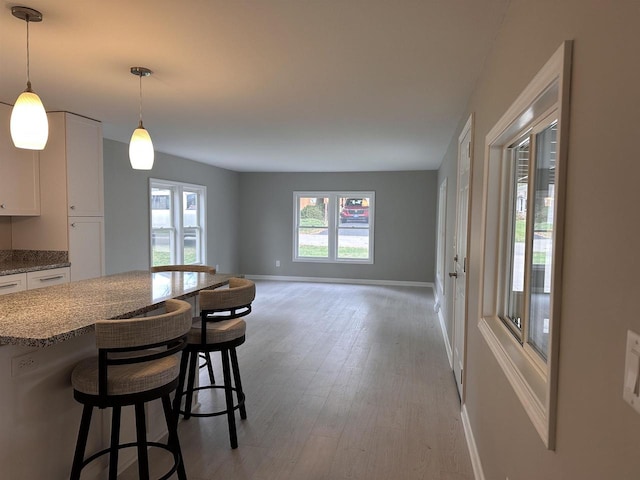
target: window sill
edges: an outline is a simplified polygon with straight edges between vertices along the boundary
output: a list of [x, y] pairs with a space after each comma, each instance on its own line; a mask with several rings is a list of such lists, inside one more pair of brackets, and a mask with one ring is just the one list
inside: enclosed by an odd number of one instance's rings
[[553, 441], [551, 434], [547, 396], [548, 389], [546, 379], [541, 373], [535, 361], [530, 357], [497, 317], [482, 317], [479, 323], [479, 328], [490, 349], [504, 373], [545, 445], [549, 449], [553, 449]]
[[357, 260], [359, 259], [329, 259], [325, 258], [303, 257], [298, 257], [300, 258], [295, 258], [291, 261], [298, 263], [315, 263], [338, 264], [374, 264], [373, 260], [369, 259]]

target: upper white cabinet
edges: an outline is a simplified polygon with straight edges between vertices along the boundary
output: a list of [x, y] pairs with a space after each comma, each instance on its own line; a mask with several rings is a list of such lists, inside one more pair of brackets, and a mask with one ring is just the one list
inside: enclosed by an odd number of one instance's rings
[[23, 216], [40, 215], [39, 155], [37, 151], [19, 149], [14, 146], [10, 134], [10, 124], [11, 106], [0, 103], [0, 216]]
[[48, 118], [65, 122], [67, 177], [68, 216], [102, 216], [104, 212], [103, 197], [103, 165], [102, 126], [99, 122], [68, 113], [51, 113]]

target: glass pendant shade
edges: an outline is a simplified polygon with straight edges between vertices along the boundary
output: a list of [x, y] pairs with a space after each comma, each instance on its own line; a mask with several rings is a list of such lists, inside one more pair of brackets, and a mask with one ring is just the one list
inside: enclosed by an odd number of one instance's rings
[[132, 169], [141, 170], [148, 170], [152, 169], [154, 161], [154, 150], [152, 141], [148, 132], [140, 123], [138, 128], [135, 129], [131, 137], [129, 148], [129, 156]]
[[12, 139], [14, 144], [17, 148], [35, 150], [44, 150], [48, 139], [48, 119], [43, 105], [38, 95], [31, 91], [25, 91], [17, 99], [12, 111], [10, 122], [10, 130]]

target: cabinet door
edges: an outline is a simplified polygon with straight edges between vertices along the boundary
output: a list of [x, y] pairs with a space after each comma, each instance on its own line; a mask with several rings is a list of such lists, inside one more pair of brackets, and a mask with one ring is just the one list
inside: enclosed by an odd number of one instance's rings
[[66, 117], [66, 144], [67, 166], [68, 212], [68, 216], [102, 216], [104, 211], [103, 206], [103, 159], [102, 126], [99, 122], [68, 113]]
[[12, 293], [26, 290], [27, 285], [26, 276], [25, 272], [19, 274], [15, 274], [0, 276], [0, 295]]
[[12, 215], [17, 216], [40, 215], [39, 152], [15, 148], [10, 136], [10, 124], [11, 106], [0, 103], [0, 215], [5, 216]]
[[58, 268], [38, 271], [28, 272], [26, 276], [27, 280], [27, 289], [29, 290], [67, 283], [69, 282], [70, 274], [70, 270], [67, 266], [66, 267]]
[[69, 260], [71, 264], [71, 281], [75, 281], [102, 276], [104, 272], [104, 222], [103, 217], [69, 217]]

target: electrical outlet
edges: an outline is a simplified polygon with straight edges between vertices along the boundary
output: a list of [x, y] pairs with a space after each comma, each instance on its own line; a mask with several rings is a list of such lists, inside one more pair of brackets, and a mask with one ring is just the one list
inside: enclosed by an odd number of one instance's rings
[[280, 260], [276, 260], [275, 262], [275, 266], [278, 267], [280, 267]]
[[36, 370], [39, 366], [39, 362], [37, 357], [35, 353], [28, 353], [12, 358], [12, 376], [16, 377]]
[[216, 263], [215, 268], [216, 272], [220, 271], [219, 270], [219, 265], [217, 264]]

